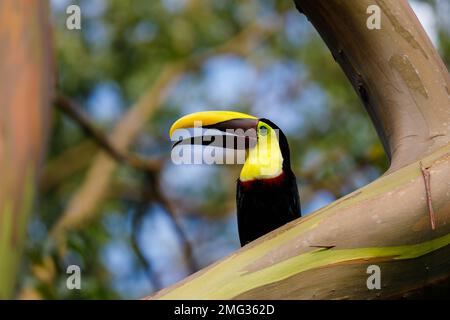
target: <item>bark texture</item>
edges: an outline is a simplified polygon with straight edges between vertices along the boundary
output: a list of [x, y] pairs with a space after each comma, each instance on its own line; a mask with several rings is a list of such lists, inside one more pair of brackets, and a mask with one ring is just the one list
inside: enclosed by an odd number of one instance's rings
[[39, 165], [43, 156], [47, 126], [49, 105], [52, 83], [50, 39], [48, 20], [48, 7], [46, 1], [2, 0], [0, 6], [0, 169], [0, 299], [10, 298], [14, 289], [16, 274], [19, 268], [19, 259], [24, 244], [28, 219], [32, 211]]

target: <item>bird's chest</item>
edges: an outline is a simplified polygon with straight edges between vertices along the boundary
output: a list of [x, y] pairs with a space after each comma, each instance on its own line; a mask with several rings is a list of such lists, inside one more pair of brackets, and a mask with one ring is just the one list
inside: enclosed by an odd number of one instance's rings
[[290, 190], [287, 186], [287, 182], [284, 175], [275, 180], [267, 181], [250, 181], [243, 182], [238, 180], [237, 193], [237, 211], [238, 227], [241, 244], [243, 245], [285, 224], [293, 219], [292, 208], [292, 196]]
[[286, 183], [284, 173], [278, 177], [270, 179], [258, 180], [242, 182], [238, 180], [237, 208], [238, 214], [241, 218], [264, 219], [275, 220], [287, 210], [289, 205], [289, 194]]

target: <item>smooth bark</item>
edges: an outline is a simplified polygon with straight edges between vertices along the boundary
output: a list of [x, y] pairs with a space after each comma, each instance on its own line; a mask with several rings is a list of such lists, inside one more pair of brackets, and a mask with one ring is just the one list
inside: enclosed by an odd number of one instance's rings
[[25, 240], [27, 225], [33, 206], [39, 165], [44, 154], [45, 140], [48, 125], [52, 80], [50, 38], [48, 20], [48, 6], [46, 1], [0, 0], [0, 169], [0, 299], [10, 298], [13, 293], [21, 254]]

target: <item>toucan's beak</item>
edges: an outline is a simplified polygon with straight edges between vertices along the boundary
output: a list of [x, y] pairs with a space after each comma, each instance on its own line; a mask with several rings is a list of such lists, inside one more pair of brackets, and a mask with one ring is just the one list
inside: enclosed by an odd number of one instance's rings
[[[231, 111], [205, 111], [186, 115], [176, 121], [171, 127], [169, 133], [170, 137], [172, 138], [174, 132], [179, 129], [184, 129], [198, 127], [205, 129], [216, 129], [239, 138], [245, 138], [245, 144], [247, 148], [251, 144], [251, 140], [256, 141], [256, 129], [259, 121], [256, 117], [243, 113]], [[187, 144], [197, 144], [210, 145], [215, 136], [209, 135], [207, 140], [199, 140], [192, 137], [176, 142], [174, 146], [180, 143]], [[219, 145], [215, 145], [219, 147], [226, 147]]]
[[176, 121], [171, 127], [169, 133], [170, 137], [172, 137], [174, 131], [178, 129], [187, 128], [193, 128], [198, 122], [204, 128], [210, 128], [225, 131], [225, 129], [242, 129], [246, 130], [252, 128], [256, 128], [258, 121], [256, 117], [243, 113], [231, 111], [205, 111], [203, 112], [199, 112], [186, 115]]

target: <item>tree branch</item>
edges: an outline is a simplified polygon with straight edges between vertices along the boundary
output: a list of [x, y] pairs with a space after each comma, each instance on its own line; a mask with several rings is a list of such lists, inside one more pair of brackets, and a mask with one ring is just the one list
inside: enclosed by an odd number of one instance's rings
[[[86, 139], [75, 145], [70, 147], [46, 162], [40, 180], [39, 187], [41, 192], [46, 192], [53, 188], [70, 177], [75, 173], [87, 167], [94, 157], [94, 153], [98, 151], [97, 145], [91, 139]], [[72, 161], [76, 157], [77, 161]]]
[[[362, 1], [337, 1], [295, 0], [296, 5], [308, 18], [317, 30], [348, 77], [371, 117], [391, 162], [390, 172], [416, 161], [450, 142], [450, 111], [448, 107], [450, 87], [450, 77], [445, 66], [406, 0], [394, 1], [390, 0]], [[369, 30], [365, 24], [370, 14], [366, 14], [367, 8], [375, 2], [381, 10], [381, 30]]]
[[[373, 299], [398, 297], [399, 293], [415, 291], [446, 276], [450, 269], [450, 199], [447, 178], [450, 174], [450, 145], [421, 160], [425, 166], [431, 166], [438, 173], [433, 180], [434, 204], [439, 222], [435, 231], [431, 230], [419, 163], [414, 163], [383, 177], [312, 214], [292, 222], [258, 239], [229, 256], [174, 285], [148, 298], [157, 299]], [[381, 268], [381, 290], [369, 290], [366, 285], [367, 267], [374, 264]]]
[[[143, 266], [146, 274], [153, 286], [154, 290], [157, 290], [161, 288], [161, 284], [158, 276], [156, 273], [151, 262], [144, 254], [141, 249], [139, 244], [138, 237], [140, 233], [140, 228], [142, 224], [143, 219], [148, 210], [153, 198], [152, 192], [150, 191], [148, 186], [141, 189], [140, 199], [136, 206], [132, 219], [131, 246], [136, 256], [140, 262]], [[145, 186], [148, 181], [144, 181], [144, 186]], [[149, 177], [150, 173], [147, 173], [146, 176]], [[149, 180], [148, 178], [144, 180]]]
[[73, 101], [63, 95], [60, 93], [56, 95], [55, 102], [56, 106], [79, 125], [87, 133], [89, 137], [93, 139], [103, 151], [107, 152], [113, 159], [120, 163], [124, 163], [137, 170], [144, 171], [152, 171], [159, 170], [162, 164], [160, 160], [148, 159], [144, 159], [138, 155], [124, 152], [115, 146], [113, 144], [108, 137], [104, 134], [102, 130], [98, 129], [84, 113], [81, 108]]

